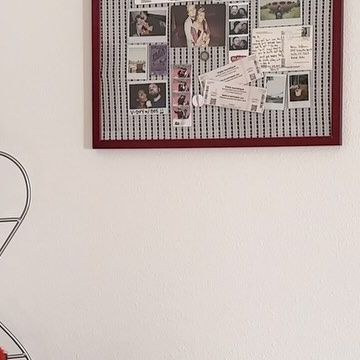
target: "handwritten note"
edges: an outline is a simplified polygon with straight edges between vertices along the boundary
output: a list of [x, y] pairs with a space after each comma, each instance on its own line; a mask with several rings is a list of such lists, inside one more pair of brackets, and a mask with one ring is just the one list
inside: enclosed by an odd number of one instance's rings
[[269, 72], [302, 70], [312, 70], [313, 64], [313, 38], [311, 26], [294, 26], [290, 27], [282, 27], [270, 28], [254, 29], [252, 40], [252, 54], [256, 54], [258, 58], [260, 66], [264, 72]]

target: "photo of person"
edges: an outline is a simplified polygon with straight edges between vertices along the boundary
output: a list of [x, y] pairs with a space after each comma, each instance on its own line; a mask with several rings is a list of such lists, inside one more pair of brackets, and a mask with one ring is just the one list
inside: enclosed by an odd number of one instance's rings
[[182, 80], [177, 79], [173, 80], [173, 86], [172, 91], [175, 92], [190, 92], [191, 88], [190, 89], [191, 80]]
[[301, 25], [302, 23], [302, 0], [277, 1], [265, 0], [259, 0], [259, 27], [272, 26]]
[[148, 71], [148, 50], [147, 45], [128, 45], [128, 80], [146, 80]]
[[288, 77], [289, 87], [288, 92], [289, 90], [289, 108], [306, 108], [310, 107], [310, 76], [309, 72], [300, 73], [292, 72], [294, 73], [289, 73]]
[[248, 26], [248, 21], [246, 20], [244, 21], [233, 21], [229, 22], [229, 31], [230, 35], [248, 34], [249, 31]]
[[172, 71], [172, 78], [175, 79], [186, 79], [191, 77], [191, 65], [181, 65], [177, 66], [173, 66]]
[[173, 105], [176, 106], [181, 106], [190, 105], [190, 93], [185, 94], [181, 93], [177, 93], [179, 94], [173, 94]]
[[202, 47], [225, 46], [225, 13], [226, 9], [224, 4], [198, 5], [192, 5], [173, 5], [171, 8], [171, 47]]
[[235, 5], [230, 5], [229, 10], [229, 19], [248, 19], [248, 4], [233, 4]]
[[163, 81], [154, 81], [152, 82], [134, 82], [129, 84], [129, 106], [130, 110], [141, 110], [143, 111], [133, 112], [142, 114], [151, 113], [155, 113], [158, 111], [155, 109], [167, 109], [167, 98], [166, 93], [167, 87], [167, 83]]
[[129, 43], [138, 43], [161, 42], [166, 42], [167, 26], [167, 10], [164, 8], [149, 8], [147, 9], [142, 9], [141, 11], [138, 9], [133, 9], [129, 11], [129, 40], [128, 38]]
[[175, 116], [173, 118], [174, 120], [178, 120], [189, 119], [190, 115], [190, 111], [189, 107], [177, 108], [175, 107], [173, 110]]
[[247, 50], [249, 49], [248, 42], [248, 37], [246, 36], [235, 36], [229, 38], [230, 46], [230, 50]]

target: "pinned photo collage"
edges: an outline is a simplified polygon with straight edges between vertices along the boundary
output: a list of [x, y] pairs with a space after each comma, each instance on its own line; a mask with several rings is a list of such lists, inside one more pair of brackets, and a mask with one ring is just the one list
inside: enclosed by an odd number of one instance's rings
[[[224, 47], [228, 53], [228, 64], [213, 70], [209, 73], [193, 75], [205, 79], [201, 84], [207, 83], [207, 87], [212, 90], [212, 97], [218, 97], [215, 102], [217, 106], [232, 107], [224, 99], [233, 91], [237, 92], [239, 109], [251, 112], [255, 105], [260, 109], [282, 111], [286, 109], [306, 108], [311, 106], [311, 72], [313, 68], [313, 25], [304, 25], [302, 17], [303, 0], [276, 1], [266, 0], [258, 0], [258, 6], [255, 11], [248, 0], [230, 2], [225, 0], [221, 3], [195, 3], [186, 0], [182, 5], [169, 1], [147, 0], [148, 6], [128, 9], [128, 26], [127, 79], [129, 95], [129, 113], [134, 115], [161, 114], [170, 113], [173, 127], [192, 127], [192, 107], [197, 97], [206, 97], [203, 92], [196, 93], [194, 101], [192, 90], [193, 80], [192, 65], [176, 57], [176, 65], [170, 65], [170, 48], [202, 48], [200, 57], [203, 62], [211, 59], [210, 47]], [[265, 88], [254, 87], [251, 82], [259, 79], [260, 73], [265, 79]], [[253, 9], [258, 15], [258, 26], [252, 29], [250, 21]], [[250, 100], [254, 103], [243, 105]], [[200, 106], [208, 105], [202, 101]]]
[[245, 57], [249, 56], [249, 2], [241, 2], [243, 3], [231, 4], [229, 6], [229, 58], [230, 62], [233, 62]]
[[174, 127], [190, 127], [192, 123], [192, 65], [173, 65], [171, 69], [171, 80], [172, 78], [171, 87], [171, 106], [172, 122]]
[[[167, 43], [168, 15], [168, 11], [166, 7], [163, 8], [153, 8], [129, 9], [128, 34], [128, 38], [127, 65], [128, 94], [129, 102], [129, 114], [134, 115], [164, 114], [168, 112], [168, 96], [167, 92], [168, 86], [168, 61], [169, 49]], [[160, 81], [158, 77], [166, 79]]]

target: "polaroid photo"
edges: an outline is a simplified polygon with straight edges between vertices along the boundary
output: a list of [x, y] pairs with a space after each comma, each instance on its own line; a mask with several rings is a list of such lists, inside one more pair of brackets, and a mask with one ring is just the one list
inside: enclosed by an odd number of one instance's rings
[[265, 78], [265, 87], [267, 90], [267, 94], [265, 102], [265, 110], [285, 110], [286, 92], [286, 86], [287, 74], [267, 74]]
[[128, 85], [129, 107], [129, 114], [134, 115], [165, 114], [168, 113], [167, 90], [167, 81], [140, 81], [136, 82], [130, 82]]
[[225, 46], [226, 42], [225, 36], [226, 30], [226, 4], [206, 4], [208, 5], [199, 4], [195, 5], [191, 4], [186, 5], [171, 5], [171, 47], [186, 47], [190, 48], [195, 47], [218, 47]]
[[129, 80], [146, 80], [148, 77], [148, 45], [129, 45], [128, 48], [127, 59], [128, 57], [127, 78]]
[[302, 25], [302, 6], [303, 0], [274, 1], [272, 0], [259, 0], [259, 27], [289, 26], [290, 25]]
[[149, 56], [149, 61], [150, 75], [153, 76], [160, 76], [167, 77], [168, 75], [168, 45], [166, 44], [151, 44], [149, 48], [150, 55]]
[[129, 10], [128, 29], [128, 43], [167, 43], [167, 7], [162, 7], [160, 8], [154, 8], [132, 9]]
[[244, 2], [242, 3], [234, 4], [230, 4], [229, 7], [229, 20], [238, 19], [249, 19], [249, 6], [248, 2]]
[[289, 109], [306, 108], [311, 108], [311, 93], [310, 72], [289, 72], [288, 75], [288, 105]]

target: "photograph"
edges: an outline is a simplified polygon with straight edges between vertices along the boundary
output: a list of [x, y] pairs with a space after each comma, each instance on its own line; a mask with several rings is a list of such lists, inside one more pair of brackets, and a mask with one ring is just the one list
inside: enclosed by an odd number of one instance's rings
[[191, 65], [174, 65], [172, 69], [172, 78], [175, 79], [186, 79], [191, 78]]
[[285, 110], [286, 88], [286, 82], [287, 76], [284, 74], [267, 74], [265, 78], [265, 87], [267, 90], [267, 94], [265, 104], [265, 110]]
[[149, 49], [150, 53], [149, 60], [150, 75], [155, 76], [168, 76], [168, 45], [166, 44], [151, 44]]
[[128, 45], [128, 67], [127, 76], [128, 80], [146, 80], [148, 73], [148, 49], [147, 45]]
[[193, 5], [171, 5], [171, 47], [212, 47], [225, 46], [225, 36], [226, 30], [225, 26], [226, 14], [226, 8], [225, 4]]
[[128, 43], [142, 43], [167, 42], [167, 8], [145, 8], [140, 10], [138, 9], [129, 9], [129, 20], [128, 22], [129, 26], [129, 34]]
[[243, 21], [245, 20], [240, 21], [236, 20], [234, 21], [230, 21], [229, 24], [229, 34], [232, 35], [241, 35], [248, 34], [249, 32], [248, 24], [248, 20]]
[[275, 1], [269, 0], [259, 0], [259, 27], [275, 26], [302, 25], [302, 0]]
[[189, 106], [184, 106], [186, 107], [173, 107], [172, 112], [172, 121], [174, 126], [177, 127], [190, 127], [192, 122], [191, 115], [191, 110]]
[[186, 80], [174, 79], [172, 83], [172, 91], [175, 92], [190, 92], [191, 90], [191, 80], [189, 79]]
[[296, 108], [308, 108], [311, 106], [310, 97], [310, 72], [299, 73], [293, 72], [288, 74], [288, 81], [289, 103], [289, 108], [293, 109]]
[[167, 113], [167, 81], [150, 81], [148, 82], [133, 82], [129, 83], [129, 109], [131, 114], [146, 114]]
[[231, 4], [229, 7], [229, 18], [230, 20], [235, 19], [248, 19], [248, 4], [246, 3], [241, 3], [239, 4]]
[[249, 48], [248, 40], [248, 36], [233, 36], [229, 37], [229, 46], [230, 50], [248, 50]]
[[172, 98], [173, 107], [174, 106], [181, 106], [190, 105], [190, 92], [188, 93], [173, 93]]

